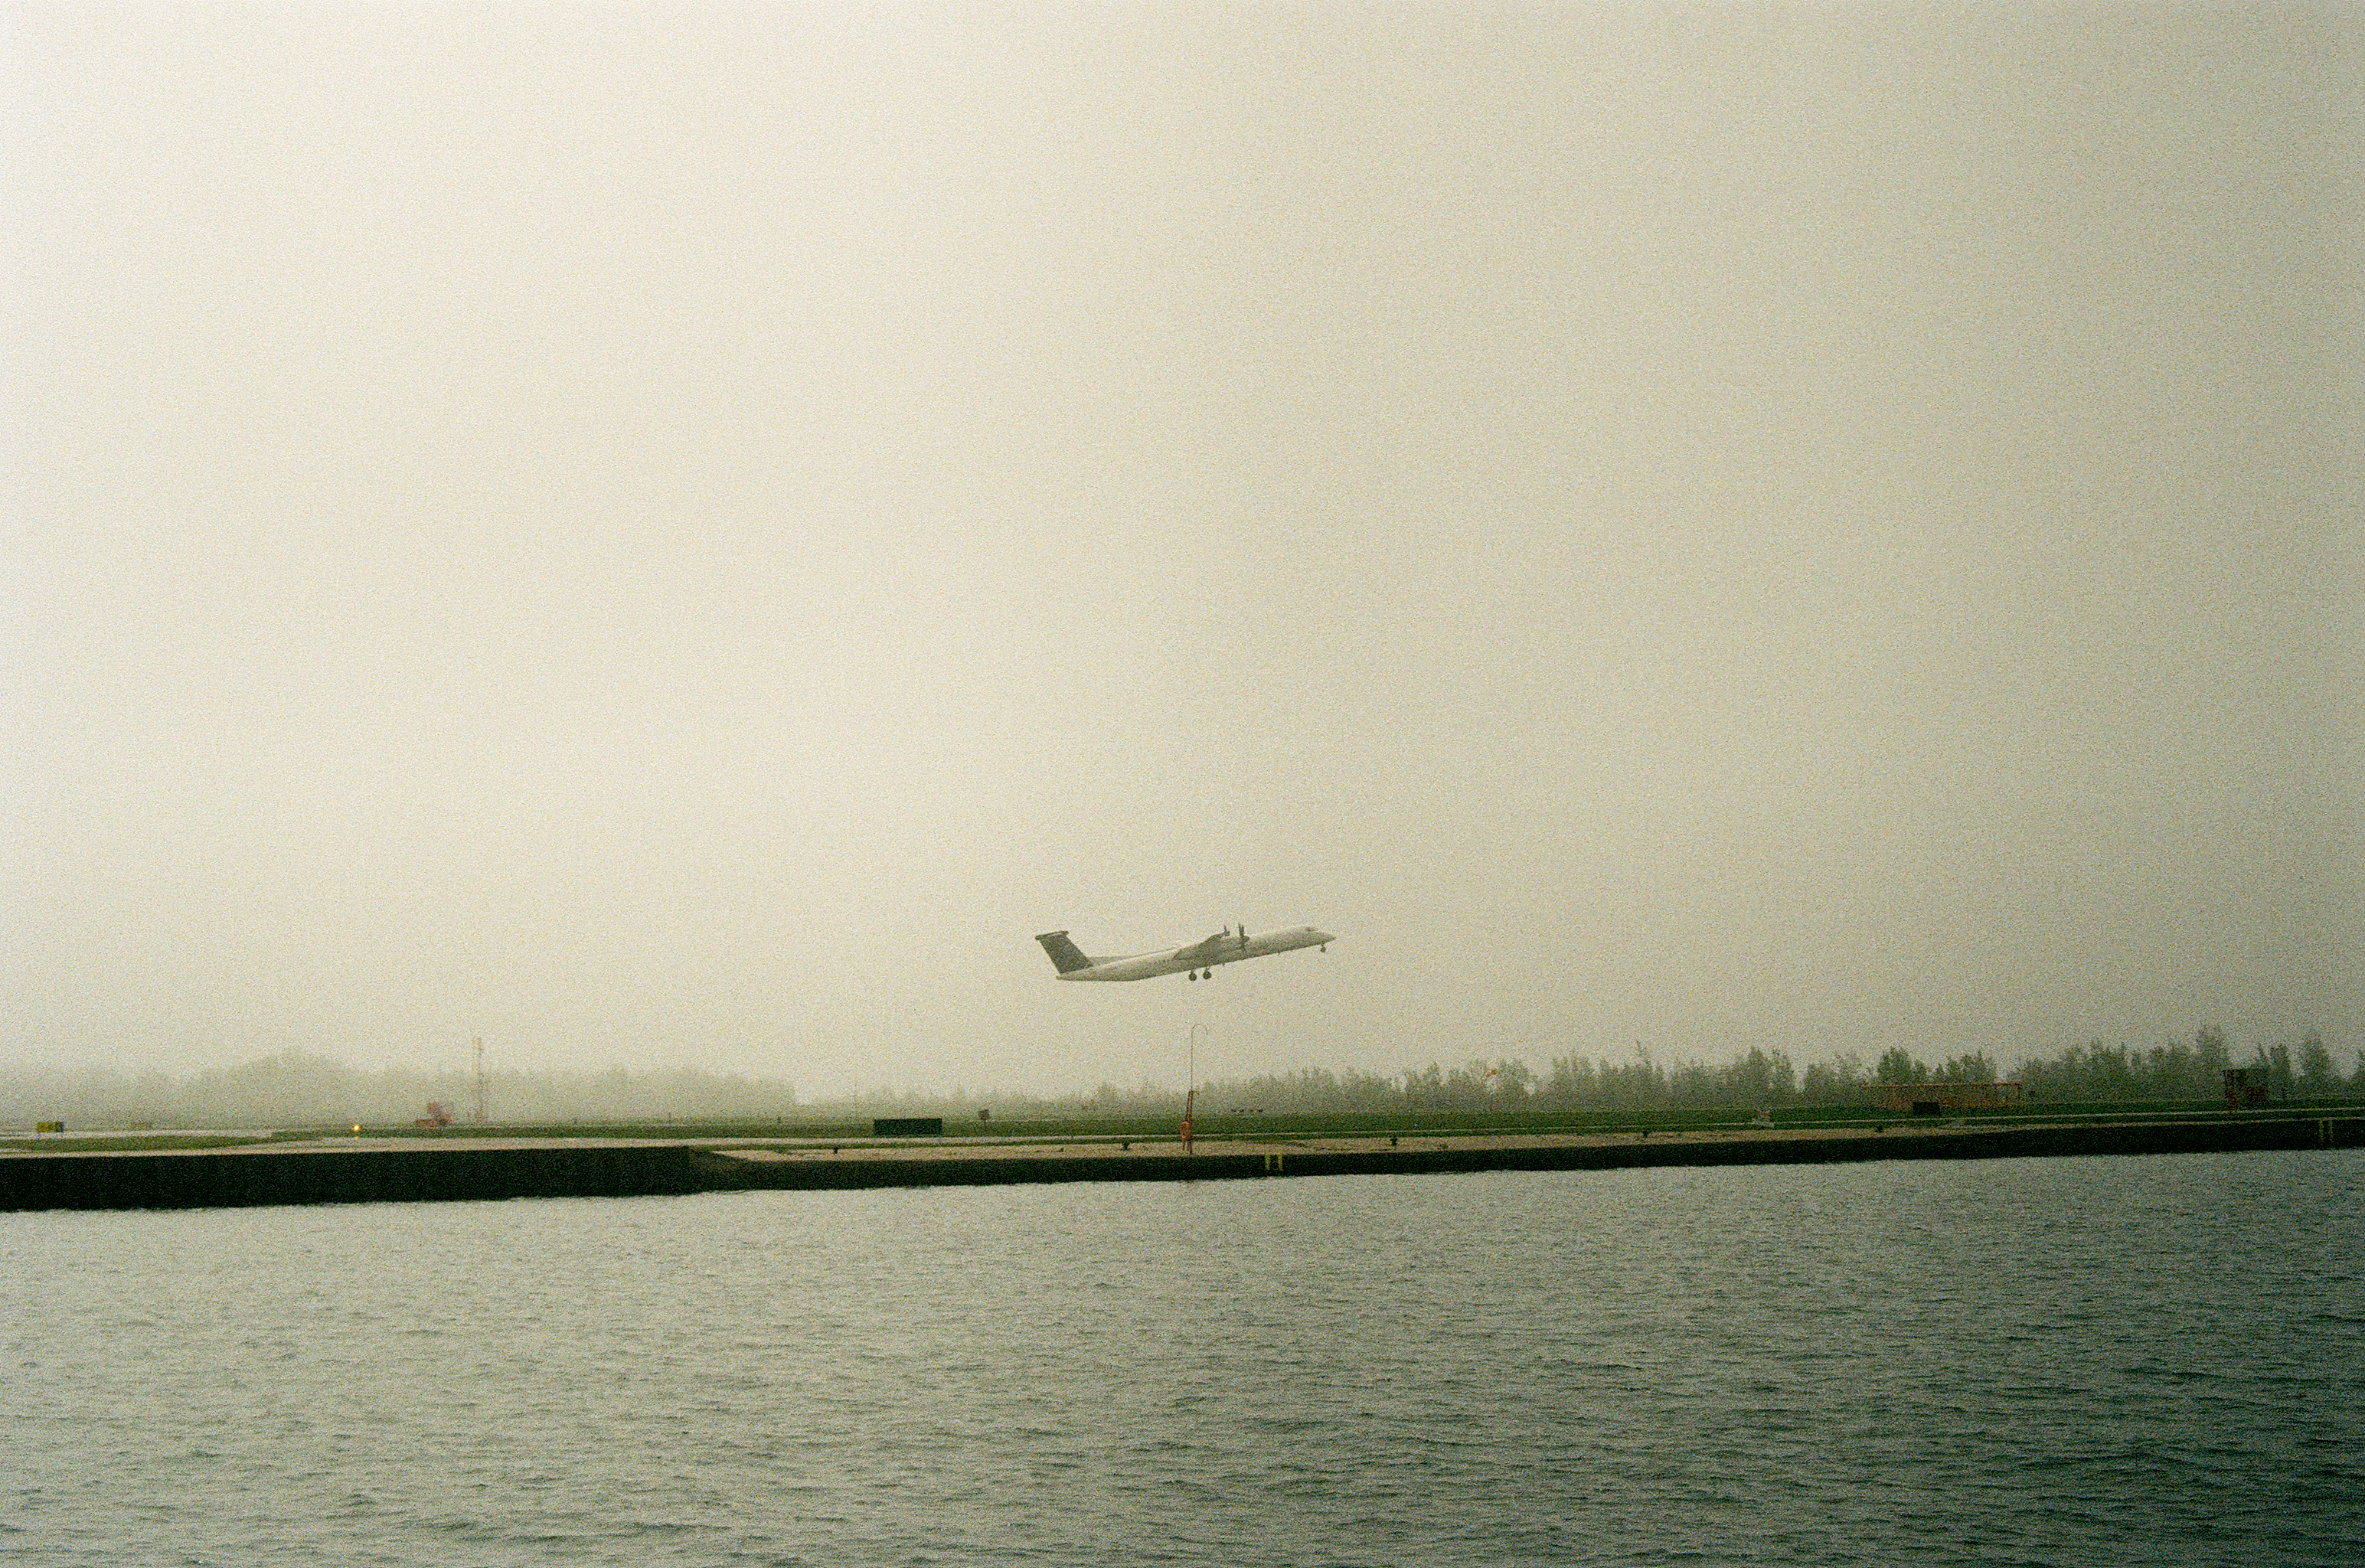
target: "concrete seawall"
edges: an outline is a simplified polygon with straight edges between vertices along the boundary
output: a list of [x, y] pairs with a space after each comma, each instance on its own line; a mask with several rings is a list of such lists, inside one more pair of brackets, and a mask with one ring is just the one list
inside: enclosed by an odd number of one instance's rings
[[0, 1210], [223, 1207], [299, 1204], [667, 1194], [700, 1192], [716, 1185], [701, 1170], [701, 1151], [679, 1145], [475, 1148], [422, 1142], [414, 1148], [358, 1149], [279, 1148], [123, 1153], [21, 1154], [0, 1158]]
[[1179, 1181], [1351, 1174], [1454, 1174], [1491, 1170], [1617, 1170], [1646, 1167], [1840, 1162], [1901, 1159], [1961, 1159], [2043, 1156], [2146, 1154], [2365, 1147], [2365, 1115], [1876, 1133], [1800, 1134], [1615, 1135], [1566, 1138], [1547, 1135], [1444, 1139], [1411, 1134], [1395, 1139], [1346, 1138], [1207, 1146], [1185, 1159], [1171, 1145], [1143, 1152], [1041, 1150], [996, 1159], [882, 1152], [859, 1159], [812, 1159], [752, 1149], [719, 1156], [748, 1170], [728, 1185], [763, 1189], [822, 1190], [870, 1187], [1098, 1181]]
[[1187, 1157], [1174, 1142], [1032, 1144], [956, 1139], [913, 1147], [857, 1142], [718, 1148], [694, 1142], [500, 1139], [407, 1142], [363, 1148], [337, 1142], [198, 1150], [0, 1153], [0, 1210], [222, 1207], [296, 1204], [676, 1194], [732, 1190], [824, 1190], [1078, 1182], [1256, 1179], [1281, 1176], [1630, 1169], [1642, 1167], [2365, 1148], [2365, 1113], [2036, 1126], [1818, 1129], [1728, 1129], [1665, 1134], [1399, 1135], [1203, 1142]]

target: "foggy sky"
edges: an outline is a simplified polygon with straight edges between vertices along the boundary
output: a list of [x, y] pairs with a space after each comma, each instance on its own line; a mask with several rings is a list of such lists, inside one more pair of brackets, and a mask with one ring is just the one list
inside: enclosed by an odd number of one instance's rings
[[[2354, 9], [1325, 6], [8, 6], [6, 22], [6, 529], [0, 674], [0, 1050], [12, 1059], [197, 1068], [297, 1046], [360, 1063], [556, 1066], [694, 1064], [846, 1086], [1178, 1082], [1193, 1021], [1205, 1072], [1586, 1056], [2019, 1052], [2226, 1025], [2237, 1043], [2317, 1026], [2343, 1056], [2365, 1041], [2359, 274], [2365, 24]], [[1101, 954], [1173, 945], [1236, 923], [1323, 925], [1339, 942], [1184, 981], [1060, 986], [1031, 935], [1062, 926]]]

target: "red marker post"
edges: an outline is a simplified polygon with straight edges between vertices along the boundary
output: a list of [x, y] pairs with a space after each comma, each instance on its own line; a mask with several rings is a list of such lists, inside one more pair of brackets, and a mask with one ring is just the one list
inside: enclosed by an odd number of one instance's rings
[[1197, 1038], [1205, 1026], [1203, 1022], [1194, 1021], [1186, 1036], [1186, 1095], [1184, 1112], [1180, 1130], [1182, 1150], [1186, 1157], [1190, 1156], [1193, 1132], [1192, 1122], [1195, 1093], [1195, 1047]]

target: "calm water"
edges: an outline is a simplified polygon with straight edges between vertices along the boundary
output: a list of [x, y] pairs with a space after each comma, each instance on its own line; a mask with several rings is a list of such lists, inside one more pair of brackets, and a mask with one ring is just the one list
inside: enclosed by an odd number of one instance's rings
[[1854, 1166], [332, 1207], [171, 1214], [2, 1215], [0, 1553], [16, 1562], [692, 1563], [2124, 1562], [2357, 1563], [2365, 1547], [2365, 1158], [2329, 1153]]

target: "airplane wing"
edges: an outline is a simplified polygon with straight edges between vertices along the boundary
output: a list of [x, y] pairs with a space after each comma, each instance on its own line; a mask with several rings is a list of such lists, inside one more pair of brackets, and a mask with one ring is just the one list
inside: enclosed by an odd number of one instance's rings
[[1198, 943], [1178, 949], [1173, 956], [1175, 960], [1189, 963], [1207, 962], [1216, 957], [1233, 938], [1227, 929], [1205, 938]]

